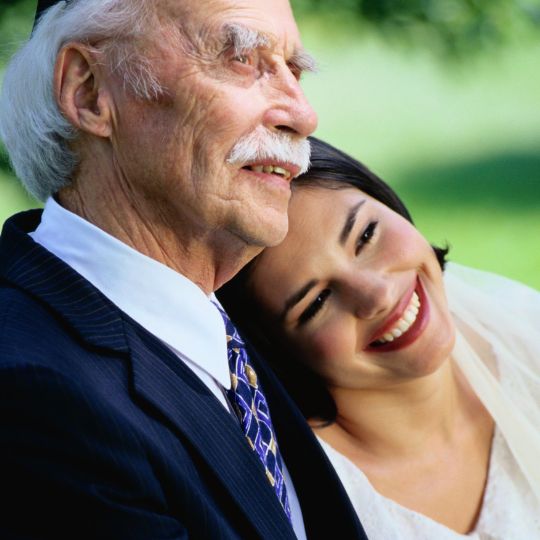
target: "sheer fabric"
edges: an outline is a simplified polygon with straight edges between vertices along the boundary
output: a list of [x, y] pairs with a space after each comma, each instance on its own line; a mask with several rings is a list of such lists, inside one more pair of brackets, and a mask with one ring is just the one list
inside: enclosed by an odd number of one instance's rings
[[[540, 506], [540, 293], [525, 286], [495, 275], [455, 265], [450, 265], [446, 273], [445, 282], [450, 308], [459, 329], [454, 352], [454, 358], [478, 396], [492, 416], [505, 439], [516, 461], [525, 475]], [[483, 360], [478, 353], [479, 340], [490, 345], [495, 361]]]
[[450, 309], [457, 326], [457, 336], [453, 358], [494, 420], [496, 425], [490, 460], [490, 466], [482, 508], [475, 530], [468, 535], [462, 535], [423, 515], [403, 507], [378, 493], [363, 473], [352, 462], [321, 440], [322, 445], [337, 471], [371, 540], [455, 540], [459, 539], [490, 540], [509, 540], [540, 539], [540, 293], [505, 278], [450, 263], [445, 273], [445, 283]]

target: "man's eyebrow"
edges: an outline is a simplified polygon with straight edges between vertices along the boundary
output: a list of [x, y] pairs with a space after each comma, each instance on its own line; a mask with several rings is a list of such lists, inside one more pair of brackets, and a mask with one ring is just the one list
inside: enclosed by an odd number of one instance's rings
[[302, 48], [295, 48], [293, 53], [288, 60], [289, 64], [294, 66], [298, 71], [305, 73], [316, 73], [318, 70], [318, 64], [316, 60], [312, 55]]
[[267, 48], [271, 46], [275, 40], [269, 35], [238, 23], [231, 23], [224, 25], [223, 30], [225, 44], [225, 47], [234, 49], [235, 54], [238, 54], [259, 48]]
[[299, 290], [288, 298], [285, 302], [283, 311], [281, 312], [280, 320], [284, 320], [288, 312], [305, 297], [310, 290], [317, 284], [317, 280], [313, 279], [306, 284]]
[[[228, 23], [223, 26], [223, 34], [224, 48], [228, 49], [232, 48], [235, 54], [239, 54], [259, 48], [270, 48], [275, 44], [276, 40], [275, 36], [254, 29], [239, 23]], [[294, 66], [299, 72], [318, 72], [318, 67], [317, 62], [313, 56], [300, 47], [296, 47], [291, 55], [287, 60], [289, 64]]]
[[352, 207], [347, 215], [344, 225], [339, 236], [339, 242], [342, 246], [346, 243], [355, 224], [359, 210], [365, 202], [365, 200], [363, 200], [358, 203]]

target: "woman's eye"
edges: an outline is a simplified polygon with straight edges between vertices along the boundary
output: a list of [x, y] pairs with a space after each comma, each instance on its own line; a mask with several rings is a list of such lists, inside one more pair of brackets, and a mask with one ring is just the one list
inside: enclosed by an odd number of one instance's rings
[[355, 254], [357, 255], [361, 252], [362, 248], [371, 241], [375, 234], [377, 226], [378, 226], [378, 222], [374, 221], [369, 223], [368, 225], [362, 232], [357, 240]]
[[320, 310], [324, 305], [331, 292], [329, 289], [324, 289], [310, 305], [306, 309], [300, 316], [298, 320], [298, 324], [302, 325], [306, 323], [314, 317]]

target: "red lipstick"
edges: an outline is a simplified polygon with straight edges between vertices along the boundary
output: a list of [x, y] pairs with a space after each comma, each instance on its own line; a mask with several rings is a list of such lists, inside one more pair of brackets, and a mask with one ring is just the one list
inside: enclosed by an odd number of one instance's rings
[[[430, 311], [428, 298], [422, 285], [419, 279], [417, 279], [415, 286], [404, 298], [400, 303], [398, 307], [380, 329], [376, 333], [366, 349], [369, 352], [389, 352], [398, 350], [406, 347], [415, 341], [422, 333], [426, 327], [429, 321]], [[403, 315], [405, 310], [410, 302], [413, 292], [417, 293], [420, 303], [419, 311], [415, 320], [405, 333], [391, 341], [383, 344], [374, 343], [394, 327], [397, 322]]]

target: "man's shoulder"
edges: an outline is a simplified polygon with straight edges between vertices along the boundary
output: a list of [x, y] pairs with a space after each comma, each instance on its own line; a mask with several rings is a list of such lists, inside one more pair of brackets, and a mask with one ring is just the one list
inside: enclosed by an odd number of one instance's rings
[[59, 359], [76, 346], [76, 341], [71, 334], [68, 326], [46, 305], [26, 292], [8, 284], [0, 284], [0, 367], [20, 365], [47, 365], [52, 357]]
[[32, 209], [16, 213], [7, 218], [3, 225], [1, 235], [3, 241], [19, 233], [23, 233], [25, 234], [33, 232], [38, 226], [41, 220], [43, 210], [39, 208]]
[[44, 305], [25, 291], [9, 283], [4, 283], [0, 282], [0, 334], [3, 339], [17, 338], [19, 333], [32, 330], [34, 332], [41, 323], [49, 323], [52, 316]]

